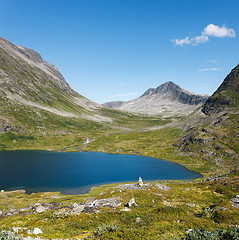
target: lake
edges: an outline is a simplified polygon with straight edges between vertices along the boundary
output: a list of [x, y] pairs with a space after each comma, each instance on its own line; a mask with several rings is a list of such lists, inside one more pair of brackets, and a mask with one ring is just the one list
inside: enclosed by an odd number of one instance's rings
[[171, 179], [178, 180], [190, 180], [203, 176], [199, 173], [190, 171], [178, 164], [159, 159], [135, 155], [112, 154], [96, 152], [64, 152], [32, 151], [0, 151], [0, 189], [9, 190], [24, 189], [29, 193], [35, 192], [58, 191], [64, 194], [80, 194], [88, 192], [92, 186], [96, 186], [104, 184], [122, 182], [138, 181], [140, 175], [144, 181], [157, 180], [167, 180]]

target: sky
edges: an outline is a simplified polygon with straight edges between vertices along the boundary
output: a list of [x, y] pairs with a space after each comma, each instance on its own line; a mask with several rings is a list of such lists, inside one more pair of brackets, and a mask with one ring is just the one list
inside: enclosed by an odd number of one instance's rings
[[190, 0], [57, 0], [42, 0], [38, 1], [26, 0], [0, 0], [0, 36], [17, 45], [30, 48], [41, 54], [42, 58], [58, 68], [72, 88], [84, 96], [98, 103], [120, 100], [129, 100], [140, 96], [149, 88], [154, 88], [168, 81], [172, 81], [188, 91], [200, 94], [212, 94], [219, 86], [230, 71], [238, 64], [239, 42], [239, 29], [238, 0], [202, 0], [198, 1]]

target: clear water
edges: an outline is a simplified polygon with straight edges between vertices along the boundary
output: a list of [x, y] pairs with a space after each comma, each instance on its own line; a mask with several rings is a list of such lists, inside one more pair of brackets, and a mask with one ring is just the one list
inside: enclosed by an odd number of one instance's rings
[[109, 183], [137, 181], [140, 175], [144, 181], [155, 180], [166, 180], [170, 179], [185, 180], [189, 180], [201, 177], [200, 173], [190, 171], [178, 164], [154, 158], [134, 155], [112, 154], [93, 152], [68, 152], [64, 153], [41, 151], [0, 151], [0, 189], [8, 190], [25, 189], [27, 193], [49, 191], [59, 191], [65, 194], [79, 194], [88, 192], [92, 186], [97, 186], [103, 184]]

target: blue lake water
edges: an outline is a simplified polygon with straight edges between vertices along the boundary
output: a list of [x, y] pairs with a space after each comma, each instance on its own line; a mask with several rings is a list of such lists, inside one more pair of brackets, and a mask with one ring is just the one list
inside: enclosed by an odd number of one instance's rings
[[49, 191], [59, 191], [65, 194], [79, 194], [88, 192], [92, 186], [96, 186], [109, 183], [137, 181], [140, 175], [144, 181], [176, 179], [179, 180], [190, 180], [203, 176], [199, 173], [190, 171], [178, 164], [159, 159], [135, 155], [111, 154], [95, 152], [67, 152], [63, 153], [43, 151], [0, 151], [0, 189], [8, 190], [25, 189], [27, 193]]

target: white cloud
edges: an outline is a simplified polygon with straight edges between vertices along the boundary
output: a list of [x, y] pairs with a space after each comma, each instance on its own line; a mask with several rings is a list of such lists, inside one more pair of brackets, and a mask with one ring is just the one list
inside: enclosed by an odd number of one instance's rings
[[109, 97], [125, 97], [130, 96], [137, 95], [137, 93], [127, 93], [123, 94], [119, 94], [111, 96]]
[[200, 44], [205, 43], [209, 41], [209, 37], [219, 37], [221, 38], [226, 37], [230, 37], [234, 38], [236, 35], [234, 29], [230, 28], [228, 28], [224, 25], [220, 26], [222, 27], [212, 24], [210, 24], [206, 26], [200, 36], [197, 36], [193, 38], [187, 37], [183, 39], [172, 39], [171, 41], [176, 45], [182, 46], [186, 44], [190, 44], [194, 46], [196, 46]]
[[201, 69], [197, 70], [200, 72], [207, 71], [218, 71], [222, 69], [219, 68], [203, 68], [205, 69]]
[[185, 44], [190, 44], [191, 42], [191, 40], [189, 40], [189, 37], [187, 37], [183, 39], [172, 39], [171, 41], [175, 43], [175, 45], [178, 45], [183, 46]]
[[202, 34], [201, 36], [196, 36], [196, 37], [192, 39], [192, 45], [196, 46], [196, 45], [207, 42], [208, 40], [209, 42], [209, 40], [208, 36]]
[[227, 28], [225, 25], [219, 26], [217, 26], [213, 24], [210, 24], [205, 28], [204, 29], [203, 35], [204, 34], [208, 36], [221, 37], [219, 38], [224, 37], [230, 37], [234, 38], [236, 35], [235, 31], [231, 28]]

